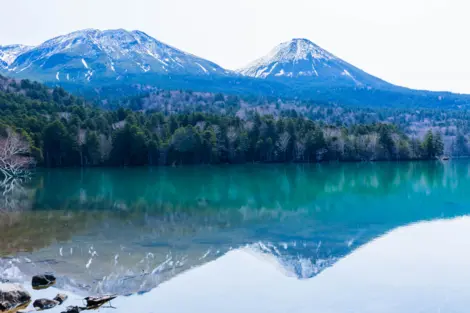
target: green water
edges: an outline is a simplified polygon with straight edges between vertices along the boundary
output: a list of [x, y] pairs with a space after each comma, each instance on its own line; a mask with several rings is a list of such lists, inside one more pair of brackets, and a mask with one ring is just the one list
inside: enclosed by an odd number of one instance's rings
[[125, 293], [149, 290], [185, 271], [221, 257], [229, 251], [247, 246], [273, 256], [298, 279], [311, 279], [359, 247], [399, 227], [422, 221], [463, 216], [470, 212], [470, 161], [443, 162], [305, 165], [246, 165], [242, 166], [115, 169], [66, 169], [36, 172], [32, 180], [3, 195], [0, 225], [0, 274], [10, 279], [20, 279], [38, 271], [51, 271], [60, 276], [59, 285], [96, 291]]

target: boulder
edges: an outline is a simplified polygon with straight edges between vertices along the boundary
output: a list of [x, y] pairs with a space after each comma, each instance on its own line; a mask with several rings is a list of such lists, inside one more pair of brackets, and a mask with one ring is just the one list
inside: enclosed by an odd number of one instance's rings
[[31, 300], [31, 296], [21, 285], [8, 283], [0, 284], [0, 312], [5, 312], [25, 307], [29, 304]]
[[35, 300], [33, 304], [33, 307], [38, 310], [45, 310], [53, 308], [59, 304], [60, 303], [54, 300], [44, 299], [37, 299], [39, 300]]
[[84, 310], [86, 310], [86, 308], [82, 308], [77, 306], [70, 306], [66, 308], [66, 311], [61, 312], [64, 313], [79, 313]]
[[57, 294], [55, 298], [53, 299], [59, 303], [59, 305], [63, 304], [68, 298], [68, 296], [64, 294]]
[[56, 280], [56, 279], [53, 275], [45, 274], [43, 275], [39, 275], [33, 276], [32, 281], [32, 287], [35, 289], [44, 289], [49, 287], [55, 284]]

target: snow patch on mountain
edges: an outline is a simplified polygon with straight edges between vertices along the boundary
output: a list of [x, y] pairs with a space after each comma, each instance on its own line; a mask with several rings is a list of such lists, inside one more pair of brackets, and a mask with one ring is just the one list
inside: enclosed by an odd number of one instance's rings
[[[16, 72], [16, 73], [20, 73], [30, 68], [31, 66], [31, 64], [27, 65], [29, 66], [24, 67], [17, 71]], [[15, 71], [17, 67], [13, 67], [15, 68], [11, 69], [11, 71]]]
[[4, 46], [0, 46], [0, 63], [6, 64], [5, 65], [5, 67], [8, 66], [14, 62], [18, 55], [19, 55], [31, 49], [32, 49], [32, 47], [24, 45], [8, 45]]
[[81, 59], [82, 63], [87, 70], [89, 68], [88, 65], [84, 59], [83, 58]]
[[357, 81], [353, 75], [351, 75], [349, 71], [345, 69], [342, 74], [343, 75], [348, 77], [352, 79], [357, 85], [361, 85], [361, 83]]
[[276, 72], [275, 76], [284, 76], [285, 74], [284, 70], [282, 69], [277, 73]]
[[196, 63], [204, 72], [205, 73], [207, 74], [208, 73], [207, 69], [204, 68], [201, 64], [197, 63]]

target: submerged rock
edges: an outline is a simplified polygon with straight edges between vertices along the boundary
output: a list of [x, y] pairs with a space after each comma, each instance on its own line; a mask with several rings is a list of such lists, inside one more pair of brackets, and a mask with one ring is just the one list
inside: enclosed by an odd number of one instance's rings
[[47, 274], [43, 275], [39, 275], [33, 276], [32, 281], [32, 287], [35, 289], [44, 289], [49, 287], [55, 284], [56, 280], [55, 276]]
[[55, 298], [53, 299], [56, 301], [61, 305], [62, 304], [68, 299], [68, 296], [64, 294], [57, 294]]
[[17, 284], [4, 283], [0, 285], [0, 312], [5, 312], [23, 308], [29, 304], [31, 300], [31, 296], [22, 286]]
[[44, 299], [39, 299], [34, 301], [33, 306], [35, 308], [38, 310], [45, 310], [53, 308], [59, 304], [59, 302], [54, 300]]

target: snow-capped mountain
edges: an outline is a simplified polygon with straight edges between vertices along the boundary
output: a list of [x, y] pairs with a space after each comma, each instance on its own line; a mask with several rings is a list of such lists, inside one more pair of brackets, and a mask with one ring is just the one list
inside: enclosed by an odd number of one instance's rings
[[250, 77], [268, 79], [268, 78], [287, 79], [306, 79], [313, 82], [328, 83], [334, 83], [342, 85], [363, 86], [373, 86], [386, 84], [385, 82], [368, 74], [335, 56], [307, 39], [294, 39], [290, 41], [282, 43], [276, 47], [266, 55], [256, 60], [244, 68], [237, 70], [238, 73]]
[[293, 98], [326, 102], [368, 106], [453, 106], [457, 107], [470, 105], [470, 96], [438, 92], [419, 91], [393, 85], [366, 73], [332, 54], [306, 39], [295, 39], [281, 44], [264, 57], [237, 71], [226, 70], [214, 63], [165, 44], [140, 31], [86, 29], [54, 38], [34, 47], [20, 45], [0, 46], [0, 75], [5, 76], [32, 79], [51, 85], [59, 85], [82, 96], [119, 97], [159, 88], [171, 90], [180, 89], [209, 92], [217, 92], [246, 95], [254, 94], [263, 96]]
[[32, 49], [32, 47], [23, 45], [7, 45], [5, 46], [0, 46], [0, 68], [2, 68], [6, 69], [12, 63], [13, 63], [17, 56], [28, 51], [28, 50]]
[[105, 30], [87, 29], [51, 39], [36, 47], [30, 47], [18, 48], [4, 57], [4, 66], [10, 75], [16, 75], [35, 78], [44, 81], [55, 81], [88, 82], [103, 78], [119, 80], [128, 75], [135, 75], [149, 73], [171, 75], [195, 75], [199, 76], [226, 75], [230, 72], [211, 62], [174, 48], [159, 41], [140, 31], [112, 30]]

